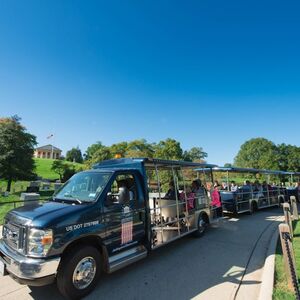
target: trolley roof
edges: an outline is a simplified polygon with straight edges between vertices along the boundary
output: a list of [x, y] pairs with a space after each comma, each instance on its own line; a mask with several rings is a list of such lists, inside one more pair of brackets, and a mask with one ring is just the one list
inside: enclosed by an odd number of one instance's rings
[[293, 175], [300, 176], [300, 172], [294, 172], [286, 171], [285, 174], [288, 175]]
[[210, 169], [204, 168], [198, 168], [194, 170], [198, 171], [202, 171], [203, 172], [211, 170], [217, 172], [227, 172], [246, 173], [259, 173], [266, 174], [283, 175], [287, 175], [287, 172], [276, 170], [257, 169], [252, 168], [248, 168], [230, 167], [214, 167]]
[[143, 163], [145, 167], [150, 168], [160, 167], [169, 168], [175, 167], [180, 168], [180, 167], [201, 168], [205, 168], [210, 169], [218, 166], [214, 164], [200, 163], [184, 161], [173, 160], [169, 160], [150, 158], [120, 158], [122, 159], [118, 159], [106, 160], [96, 164], [92, 167], [95, 169], [105, 167], [103, 168], [111, 167], [109, 168], [124, 167], [130, 167], [130, 166], [134, 167], [134, 165]]

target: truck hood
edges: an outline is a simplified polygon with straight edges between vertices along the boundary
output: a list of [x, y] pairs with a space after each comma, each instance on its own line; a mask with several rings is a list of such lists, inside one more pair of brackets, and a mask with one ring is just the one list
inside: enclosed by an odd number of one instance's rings
[[82, 214], [85, 210], [89, 210], [92, 204], [82, 205], [75, 205], [50, 201], [52, 202], [46, 202], [42, 204], [35, 204], [27, 205], [12, 210], [6, 215], [6, 219], [21, 224], [25, 225], [25, 224], [36, 227], [48, 227], [52, 225], [68, 219], [72, 216], [74, 217]]

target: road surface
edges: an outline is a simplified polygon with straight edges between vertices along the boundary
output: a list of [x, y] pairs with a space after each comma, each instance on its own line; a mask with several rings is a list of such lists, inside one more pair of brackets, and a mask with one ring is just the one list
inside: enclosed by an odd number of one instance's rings
[[[116, 300], [149, 299], [214, 299], [230, 300], [235, 299], [257, 299], [259, 293], [263, 266], [270, 240], [279, 223], [279, 218], [282, 214], [282, 209], [274, 208], [258, 212], [253, 215], [242, 214], [237, 218], [225, 218], [220, 224], [210, 227], [204, 236], [198, 240], [192, 237], [186, 237], [156, 250], [147, 258], [135, 264], [113, 274], [108, 275], [104, 274], [96, 289], [85, 300], [102, 299]], [[13, 281], [8, 275], [0, 279], [0, 299], [37, 299], [41, 300], [62, 299], [55, 285], [44, 287], [29, 287], [20, 285]]]

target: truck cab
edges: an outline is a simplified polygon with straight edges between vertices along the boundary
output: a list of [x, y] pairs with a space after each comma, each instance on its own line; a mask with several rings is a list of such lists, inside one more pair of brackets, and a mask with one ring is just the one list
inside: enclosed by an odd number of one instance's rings
[[[0, 241], [0, 275], [8, 274], [21, 284], [38, 286], [56, 282], [59, 290], [66, 298], [73, 299], [81, 298], [91, 292], [99, 280], [101, 272], [111, 273], [147, 256], [153, 250], [188, 234], [201, 236], [212, 219], [210, 201], [207, 193], [200, 194], [189, 192], [187, 187], [194, 180], [200, 180], [194, 172], [195, 168], [211, 168], [216, 166], [198, 163], [139, 158], [135, 159], [127, 158], [105, 161], [95, 165], [92, 170], [77, 173], [58, 190], [49, 201], [39, 204], [28, 205], [14, 209], [6, 215], [3, 227], [3, 237]], [[168, 189], [171, 184], [171, 193]]]

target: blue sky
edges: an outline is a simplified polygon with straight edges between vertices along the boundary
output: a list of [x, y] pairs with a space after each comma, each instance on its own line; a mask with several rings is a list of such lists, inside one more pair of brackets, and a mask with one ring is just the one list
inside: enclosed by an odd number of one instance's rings
[[0, 0], [0, 116], [19, 115], [29, 131], [36, 135], [40, 145], [47, 143], [46, 137], [51, 133], [55, 135], [53, 143], [65, 151], [77, 145], [84, 151], [92, 142], [101, 141], [107, 145], [120, 141], [144, 138], [153, 143], [171, 137], [180, 141], [183, 149], [200, 146], [209, 154], [208, 162], [220, 164], [232, 161], [242, 143], [253, 137], [265, 137], [277, 143], [289, 143], [299, 146], [300, 78], [300, 1], [229, 1], [213, 0], [191, 1], [10, 1]]

